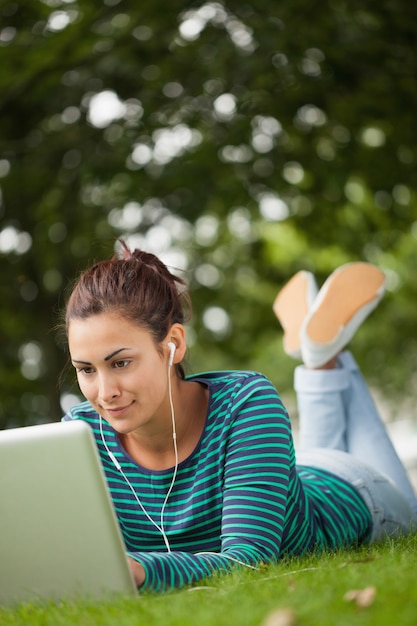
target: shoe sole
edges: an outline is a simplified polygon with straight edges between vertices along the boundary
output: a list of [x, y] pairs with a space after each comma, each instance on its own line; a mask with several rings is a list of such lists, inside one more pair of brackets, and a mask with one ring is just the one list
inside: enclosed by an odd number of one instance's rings
[[314, 277], [310, 272], [304, 271], [298, 271], [290, 280], [278, 294], [273, 304], [273, 310], [281, 325], [284, 331], [283, 341], [284, 351], [294, 358], [300, 358], [301, 354], [300, 335], [300, 329], [309, 311], [313, 301], [317, 293]]
[[[302, 334], [308, 337], [309, 341], [316, 345], [318, 351], [327, 344], [331, 344], [340, 338], [340, 342], [346, 344], [350, 339], [360, 324], [378, 304], [385, 291], [385, 274], [373, 265], [359, 262], [345, 265], [333, 272], [320, 291], [309, 319], [306, 323]], [[313, 346], [310, 346], [310, 350], [314, 351]]]

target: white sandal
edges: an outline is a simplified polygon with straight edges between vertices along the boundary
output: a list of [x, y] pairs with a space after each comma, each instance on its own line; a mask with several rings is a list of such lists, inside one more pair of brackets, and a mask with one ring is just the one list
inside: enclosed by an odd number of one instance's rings
[[290, 280], [279, 292], [273, 304], [273, 310], [281, 325], [284, 331], [283, 342], [284, 351], [294, 358], [301, 359], [300, 331], [303, 323], [316, 297], [318, 290], [314, 276], [312, 273], [305, 271], [298, 271]]
[[316, 368], [320, 367], [329, 361], [339, 353], [351, 339], [358, 328], [366, 318], [376, 307], [384, 295], [386, 278], [382, 271], [369, 263], [358, 262], [344, 265], [340, 267], [332, 273], [322, 286], [308, 314], [303, 321], [300, 334], [302, 359], [307, 367]]

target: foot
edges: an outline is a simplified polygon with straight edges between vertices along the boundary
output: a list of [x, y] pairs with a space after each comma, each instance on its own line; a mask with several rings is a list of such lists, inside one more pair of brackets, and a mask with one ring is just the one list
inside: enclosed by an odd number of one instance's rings
[[304, 271], [300, 271], [294, 275], [278, 294], [273, 304], [273, 310], [281, 325], [284, 331], [283, 342], [284, 351], [294, 358], [301, 358], [300, 330], [305, 319], [314, 301], [318, 291], [314, 276], [310, 272]]
[[360, 325], [375, 308], [385, 293], [385, 275], [381, 270], [370, 264], [362, 262], [345, 264], [333, 272], [322, 286], [315, 300], [310, 312], [305, 319], [300, 333], [302, 359], [307, 367], [318, 368], [330, 361], [344, 348], [351, 339]]

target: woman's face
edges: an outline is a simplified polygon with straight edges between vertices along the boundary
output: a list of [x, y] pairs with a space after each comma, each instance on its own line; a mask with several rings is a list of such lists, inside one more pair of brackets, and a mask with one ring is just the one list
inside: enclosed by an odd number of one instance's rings
[[83, 394], [99, 414], [110, 423], [113, 428], [121, 434], [136, 432], [151, 432], [158, 429], [158, 425], [165, 424], [169, 415], [168, 378], [169, 348], [162, 344], [162, 352], [157, 347], [152, 337], [148, 331], [126, 319], [109, 313], [102, 313], [83, 319], [74, 319], [70, 321], [68, 332], [68, 342], [72, 362], [76, 370], [79, 386]]

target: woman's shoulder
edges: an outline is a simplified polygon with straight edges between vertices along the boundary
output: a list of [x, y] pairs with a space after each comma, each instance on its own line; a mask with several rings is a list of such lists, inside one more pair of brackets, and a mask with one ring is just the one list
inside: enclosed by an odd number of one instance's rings
[[97, 412], [88, 401], [84, 401], [77, 404], [70, 408], [62, 419], [62, 421], [70, 421], [80, 419], [89, 422], [94, 422], [99, 420], [99, 415]]
[[211, 371], [203, 372], [191, 375], [186, 378], [189, 381], [206, 383], [208, 386], [229, 384], [234, 385], [239, 385], [256, 382], [257, 381], [261, 382], [262, 381], [270, 383], [266, 376], [258, 372], [249, 370], [218, 370], [216, 371]]
[[215, 418], [214, 422], [223, 426], [228, 424], [232, 425], [238, 422], [244, 427], [248, 424], [263, 422], [277, 424], [283, 419], [287, 425], [289, 418], [278, 392], [272, 382], [265, 375], [255, 371], [245, 370], [224, 370], [197, 374], [187, 379], [199, 382], [208, 386], [210, 395], [208, 415]]
[[187, 377], [188, 381], [198, 382], [207, 386], [211, 395], [230, 395], [235, 397], [238, 395], [245, 395], [259, 392], [266, 389], [269, 393], [278, 394], [272, 382], [263, 374], [255, 371], [245, 370], [220, 370], [214, 371], [204, 372]]

